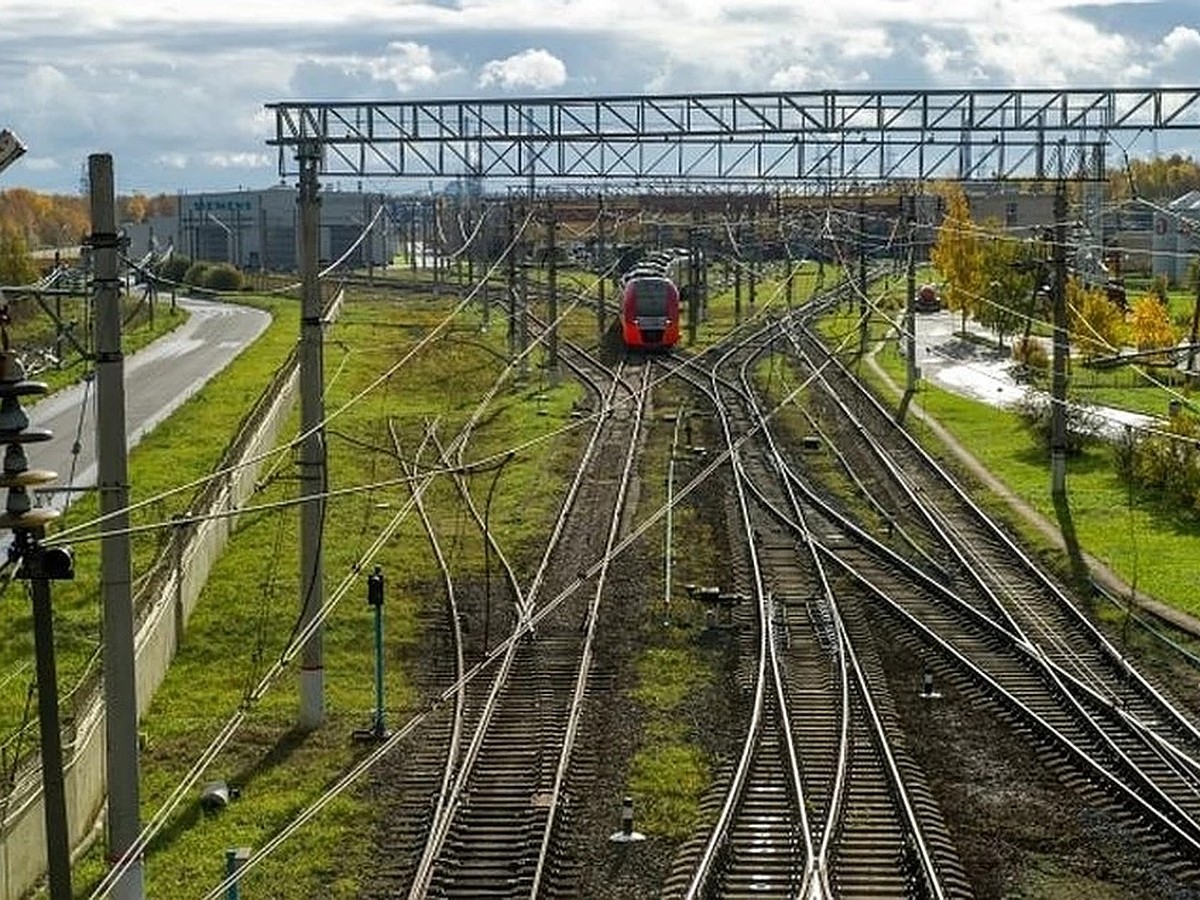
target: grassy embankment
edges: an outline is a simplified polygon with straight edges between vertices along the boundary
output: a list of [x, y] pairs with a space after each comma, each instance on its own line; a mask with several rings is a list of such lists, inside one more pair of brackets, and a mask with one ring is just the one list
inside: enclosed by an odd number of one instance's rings
[[[36, 745], [33, 636], [31, 606], [22, 589], [7, 581], [0, 590], [9, 601], [0, 605], [0, 778], [11, 779], [13, 762]], [[97, 669], [95, 656], [100, 640], [98, 561], [95, 545], [88, 543], [75, 548], [78, 576], [75, 581], [56, 584], [53, 591], [56, 633], [56, 659], [60, 692], [64, 697], [64, 717], [71, 716], [70, 693], [83, 678]], [[122, 302], [122, 346], [126, 353], [134, 352], [186, 321], [187, 313], [181, 309], [171, 310], [168, 302], [160, 302], [151, 323], [148, 308], [132, 299]], [[9, 330], [11, 345], [19, 355], [25, 348], [51, 347], [54, 337], [54, 322], [31, 303], [11, 306], [12, 325]], [[45, 382], [53, 392], [83, 379], [92, 370], [78, 351], [67, 345], [59, 367], [28, 374], [34, 380]], [[97, 507], [94, 497], [80, 496], [66, 516], [50, 528], [51, 536], [70, 524], [94, 517]], [[68, 298], [59, 301], [62, 320], [83, 323], [84, 299]], [[37, 444], [26, 448], [31, 465], [38, 466]], [[23, 405], [30, 408], [37, 397], [23, 398]], [[195, 443], [204, 446], [203, 437]]]
[[[1194, 592], [1194, 546], [1200, 534], [1200, 522], [1164, 507], [1156, 498], [1142, 495], [1117, 478], [1110, 447], [1101, 443], [1067, 460], [1068, 519], [1083, 550], [1108, 564], [1122, 578], [1142, 591], [1193, 614], [1200, 614], [1200, 600]], [[914, 403], [943, 425], [1015, 494], [1052, 522], [1060, 521], [1050, 494], [1048, 453], [1023, 426], [1016, 413], [972, 400], [923, 381]], [[1164, 389], [1133, 375], [1109, 376], [1103, 389], [1076, 363], [1071, 381], [1107, 403], [1127, 409], [1165, 411], [1170, 396]], [[904, 384], [904, 361], [886, 324], [872, 325], [872, 334], [881, 344], [876, 358], [895, 383]], [[887, 403], [896, 406], [898, 396], [864, 364], [857, 367]], [[832, 337], [844, 334], [848, 315], [844, 311], [821, 322], [824, 332]], [[1009, 515], [1011, 522], [1035, 544], [1045, 546], [1044, 540], [1028, 525]], [[915, 416], [909, 427], [931, 447], [939, 444]], [[1047, 556], [1057, 559], [1064, 572], [1070, 571], [1057, 552], [1046, 548]]]
[[[246, 706], [246, 720], [200, 780], [222, 779], [240, 788], [242, 797], [219, 815], [205, 817], [192, 790], [151, 845], [146, 864], [148, 894], [184, 897], [221, 881], [227, 846], [263, 846], [366, 751], [349, 740], [352, 730], [369, 726], [373, 704], [371, 617], [362, 581], [349, 574], [375, 534], [407, 502], [407, 487], [387, 482], [400, 477], [387, 426], [394, 419], [406, 453], [413, 454], [427, 422], [437, 418], [443, 439], [452, 436], [501, 367], [502, 335], [482, 335], [470, 315], [356, 403], [346, 405], [442, 320], [450, 301], [403, 303], [387, 298], [351, 302], [326, 336], [327, 412], [340, 411], [329, 424], [330, 489], [348, 491], [328, 504], [324, 566], [329, 597], [345, 579], [353, 583], [327, 623], [324, 642], [328, 723], [315, 733], [296, 732], [296, 674], [291, 669], [257, 702]], [[238, 710], [287, 642], [298, 612], [295, 483], [291, 453], [284, 449], [264, 472], [255, 504], [266, 508], [243, 515], [233, 542], [214, 572], [169, 674], [142, 725], [147, 744], [142, 757], [143, 822], [149, 820], [224, 723]], [[130, 462], [136, 500], [209, 472], [239, 414], [282, 362], [298, 331], [295, 303], [273, 301], [276, 321], [257, 344], [138, 448]], [[247, 894], [284, 898], [354, 896], [372, 809], [352, 790], [341, 795], [245, 878]], [[418, 520], [411, 515], [370, 564], [381, 564], [387, 578], [386, 629], [387, 719], [392, 728], [404, 723], [415, 699], [411, 679], [419, 613], [441, 603], [437, 574]], [[534, 536], [557, 500], [561, 462], [578, 429], [530, 445], [505, 466], [492, 502], [490, 521], [514, 550]], [[496, 453], [567, 426], [577, 389], [568, 385], [506, 389], [472, 446], [471, 459]], [[459, 516], [457, 496], [447, 479], [438, 479], [426, 499], [459, 575], [481, 570], [482, 550], [473, 528]], [[103, 870], [98, 847], [77, 869], [76, 882], [86, 893]], [[151, 514], [165, 521], [173, 507], [156, 503]]]

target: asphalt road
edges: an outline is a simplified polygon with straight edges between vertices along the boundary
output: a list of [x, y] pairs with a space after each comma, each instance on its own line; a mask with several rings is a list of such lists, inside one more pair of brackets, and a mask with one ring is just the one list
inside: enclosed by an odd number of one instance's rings
[[[127, 443], [130, 448], [197, 391], [265, 330], [271, 318], [266, 312], [242, 306], [185, 298], [176, 301], [191, 314], [186, 324], [125, 359], [125, 396]], [[49, 442], [27, 445], [30, 468], [54, 470], [59, 476], [54, 486], [93, 488], [96, 480], [96, 421], [95, 384], [79, 384], [41, 400], [28, 409], [31, 426], [51, 429], [55, 437]], [[76, 493], [62, 491], [53, 494], [49, 504], [62, 509]], [[72, 450], [78, 436], [78, 457]]]

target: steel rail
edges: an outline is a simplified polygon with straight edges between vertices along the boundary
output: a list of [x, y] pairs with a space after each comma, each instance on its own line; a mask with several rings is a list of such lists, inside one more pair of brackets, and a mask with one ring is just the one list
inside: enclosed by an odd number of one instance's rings
[[[868, 714], [877, 747], [884, 760], [884, 766], [903, 820], [902, 825], [914, 843], [926, 884], [936, 900], [944, 900], [945, 893], [925, 837], [923, 828], [909, 795], [878, 713], [867, 678], [862, 669], [842, 617], [841, 612], [817, 548], [815, 537], [806, 520], [801, 502], [794, 492], [792, 481], [784, 476], [787, 463], [757, 400], [748, 367], [770, 348], [769, 344], [746, 359], [741, 368], [741, 391], [758, 424], [760, 436], [769, 448], [772, 465], [779, 475], [788, 501], [796, 518], [796, 530], [813, 560], [832, 613], [845, 673], [848, 664], [859, 686], [859, 694]], [[841, 811], [839, 802], [830, 804], [818, 857], [818, 865], [828, 896], [835, 896], [829, 879], [829, 848], [838, 827]], [[843, 727], [847, 729], [850, 718], [849, 685], [843, 683]], [[839, 774], [835, 795], [839, 797], [844, 789], [844, 763], [839, 760]], [[774, 506], [764, 495], [759, 500], [769, 507]]]
[[639, 393], [641, 401], [634, 410], [633, 434], [627, 447], [608, 530], [601, 567], [596, 575], [596, 585], [588, 607], [585, 635], [579, 663], [577, 677], [567, 716], [567, 722], [553, 783], [547, 803], [547, 812], [530, 894], [534, 900], [539, 896], [550, 852], [569, 767], [582, 717], [585, 695], [592, 668], [596, 634], [609, 566], [614, 557], [613, 550], [618, 538], [637, 452], [637, 437], [640, 432], [649, 395], [652, 366], [644, 365]]
[[[415, 481], [410, 481], [410, 488], [416, 508], [440, 571], [446, 592], [447, 611], [454, 643], [455, 667], [455, 680], [461, 679], [466, 669], [463, 637], [453, 577], [436, 531], [421, 496], [416, 490]], [[454, 769], [454, 762], [458, 756], [464, 725], [466, 693], [460, 691], [454, 695], [451, 734], [446, 753], [446, 760], [433, 817], [435, 822], [442, 814]], [[393, 421], [389, 420], [389, 430], [398, 459], [406, 476], [411, 477], [415, 474], [423, 448], [428, 441], [433, 441], [441, 453], [441, 448], [436, 444], [435, 423], [428, 426], [411, 466], [405, 462]]]
[[[497, 669], [471, 739], [466, 748], [440, 817], [431, 826], [423, 854], [408, 894], [410, 900], [418, 900], [426, 894], [451, 826], [461, 804], [464, 791], [482, 750], [491, 722], [497, 711], [500, 694], [508, 682], [519, 648], [518, 641], [510, 639]], [[594, 427], [553, 527], [532, 584], [525, 592], [523, 608], [519, 609], [513, 630], [513, 636], [527, 632], [553, 551], [561, 538], [578, 492], [609, 418], [612, 395], [616, 389], [615, 380], [604, 400], [604, 410], [594, 419]]]
[[[1030, 559], [1027, 553], [988, 516], [906, 430], [896, 427], [896, 434], [942, 481], [975, 516], [982, 526], [988, 530], [994, 540], [1004, 546], [1049, 595], [1066, 617], [1082, 630], [1091, 642], [1132, 682], [1168, 716], [1175, 727], [1184, 732], [1192, 739], [1200, 743], [1200, 729], [1142, 675], [1111, 643], [1099, 630]], [[851, 379], [866, 402], [875, 408], [878, 414], [885, 419], [892, 420], [877, 399], [850, 374], [840, 362], [830, 356], [829, 361]]]
[[[815, 855], [805, 801], [805, 791], [800, 773], [799, 756], [794, 744], [774, 631], [774, 619], [769, 608], [756, 549], [752, 537], [754, 533], [744, 487], [746, 477], [739, 456], [739, 443], [733, 437], [725, 404], [721, 400], [716, 374], [710, 374], [712, 389], [701, 388], [714, 404], [720, 420], [734, 482], [739, 513], [749, 549], [759, 627], [758, 653], [750, 720], [740, 757], [720, 812], [698, 861], [691, 881], [685, 893], [686, 900], [695, 900], [709, 892], [717, 859], [729, 833], [737, 807], [744, 792], [766, 714], [767, 692], [771, 691], [771, 700], [777, 703], [789, 768], [788, 783], [799, 818], [805, 853], [805, 865], [801, 880], [801, 896], [809, 895], [815, 874]], [[683, 366], [676, 373], [694, 383], [699, 382]]]

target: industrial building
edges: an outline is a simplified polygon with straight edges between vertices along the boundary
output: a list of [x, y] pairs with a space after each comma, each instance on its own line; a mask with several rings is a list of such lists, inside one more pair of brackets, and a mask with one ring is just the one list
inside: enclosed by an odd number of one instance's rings
[[[267, 189], [178, 195], [177, 214], [124, 225], [132, 257], [138, 258], [151, 249], [172, 246], [176, 252], [196, 261], [229, 263], [244, 271], [293, 271], [298, 269], [299, 223], [298, 194], [296, 188], [281, 184]], [[384, 194], [335, 191], [321, 192], [319, 240], [319, 257], [322, 266], [341, 259], [346, 267], [357, 268], [389, 264], [397, 253], [401, 233], [395, 226], [391, 200]]]

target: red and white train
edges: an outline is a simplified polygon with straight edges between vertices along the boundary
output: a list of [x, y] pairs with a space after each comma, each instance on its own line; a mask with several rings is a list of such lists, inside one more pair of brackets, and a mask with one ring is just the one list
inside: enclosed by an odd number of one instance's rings
[[641, 262], [622, 278], [621, 311], [622, 341], [627, 348], [642, 350], [668, 349], [678, 343], [680, 335], [680, 291], [673, 277], [678, 258], [673, 251], [662, 251]]

